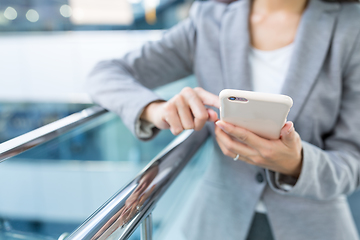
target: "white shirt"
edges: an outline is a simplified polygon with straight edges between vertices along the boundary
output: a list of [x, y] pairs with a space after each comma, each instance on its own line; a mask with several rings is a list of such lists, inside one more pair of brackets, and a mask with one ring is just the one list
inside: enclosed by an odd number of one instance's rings
[[258, 92], [262, 92], [278, 94], [280, 93], [283, 85], [290, 62], [291, 57], [293, 48], [293, 43], [282, 48], [270, 51], [265, 51], [251, 48], [249, 56], [249, 60], [254, 91]]
[[[270, 51], [259, 50], [254, 48], [251, 48], [249, 56], [250, 69], [252, 78], [253, 86], [254, 91], [259, 92], [278, 94], [280, 93], [284, 83], [286, 77], [290, 62], [293, 49], [293, 43], [282, 48]], [[266, 207], [261, 198], [256, 207], [256, 211], [262, 213], [266, 213]], [[286, 188], [286, 185], [279, 184], [278, 183], [279, 187]], [[276, 178], [279, 179], [279, 174], [276, 174]]]

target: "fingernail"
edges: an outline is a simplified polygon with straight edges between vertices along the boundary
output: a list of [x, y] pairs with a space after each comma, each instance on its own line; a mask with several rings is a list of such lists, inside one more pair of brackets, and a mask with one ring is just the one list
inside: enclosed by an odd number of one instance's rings
[[294, 131], [294, 127], [293, 126], [288, 130], [287, 134], [289, 134]]
[[287, 134], [289, 134], [294, 130], [294, 126], [293, 122], [289, 122], [291, 123], [291, 126], [287, 132]]
[[224, 130], [225, 127], [221, 121], [217, 121], [216, 124], [217, 126], [223, 130]]

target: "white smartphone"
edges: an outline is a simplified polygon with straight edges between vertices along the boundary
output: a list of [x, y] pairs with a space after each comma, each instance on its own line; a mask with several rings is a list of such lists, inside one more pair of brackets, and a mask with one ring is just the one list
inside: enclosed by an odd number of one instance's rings
[[289, 96], [277, 94], [273, 94], [229, 89], [224, 89], [219, 93], [220, 103], [220, 119], [224, 121], [244, 128], [266, 139], [279, 139], [281, 130], [286, 122], [287, 116], [293, 104], [293, 100]]

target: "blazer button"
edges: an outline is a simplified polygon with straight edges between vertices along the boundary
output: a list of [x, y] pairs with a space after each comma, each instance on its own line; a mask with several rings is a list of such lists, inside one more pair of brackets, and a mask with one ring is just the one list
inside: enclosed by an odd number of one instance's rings
[[256, 176], [256, 179], [258, 183], [260, 183], [264, 182], [264, 178], [262, 174], [260, 173], [259, 172]]

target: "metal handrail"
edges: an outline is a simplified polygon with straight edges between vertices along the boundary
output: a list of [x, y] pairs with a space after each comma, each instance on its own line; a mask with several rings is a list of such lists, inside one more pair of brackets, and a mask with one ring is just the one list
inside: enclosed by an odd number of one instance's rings
[[138, 226], [143, 223], [142, 239], [151, 239], [151, 213], [156, 204], [164, 193], [208, 137], [208, 131], [204, 129], [198, 132], [191, 130], [186, 130], [172, 142], [149, 163], [131, 182], [115, 194], [94, 213], [77, 229], [70, 235], [65, 240], [90, 240], [117, 239], [122, 240], [128, 239]]
[[[152, 229], [151, 214], [156, 204], [164, 193], [204, 142], [208, 136], [208, 132], [205, 128], [198, 132], [191, 130], [186, 130], [159, 153], [132, 181], [108, 200], [77, 229], [65, 239], [68, 240], [80, 240], [110, 239], [128, 239], [138, 226], [142, 224], [143, 229], [142, 234], [142, 238], [147, 239], [151, 239]], [[94, 106], [86, 109], [22, 135], [0, 144], [0, 162], [4, 161], [19, 154], [57, 137], [107, 112], [108, 111], [98, 106]]]
[[0, 144], [0, 162], [4, 161], [21, 153], [39, 145], [59, 136], [103, 114], [108, 111], [103, 108], [98, 106], [94, 106], [83, 110], [56, 121], [17, 137]]

